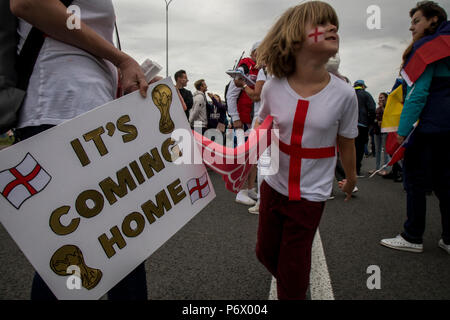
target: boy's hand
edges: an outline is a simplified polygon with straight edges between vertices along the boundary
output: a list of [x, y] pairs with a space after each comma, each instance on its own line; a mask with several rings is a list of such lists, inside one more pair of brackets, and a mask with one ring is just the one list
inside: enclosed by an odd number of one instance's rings
[[355, 181], [344, 179], [338, 182], [339, 189], [340, 188], [345, 194], [346, 192], [346, 197], [344, 201], [347, 201], [351, 199], [351, 196], [354, 189], [356, 185], [356, 179]]

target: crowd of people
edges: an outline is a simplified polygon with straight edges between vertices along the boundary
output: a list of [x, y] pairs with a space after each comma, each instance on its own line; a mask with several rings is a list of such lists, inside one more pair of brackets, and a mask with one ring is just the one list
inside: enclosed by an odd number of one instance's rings
[[[263, 40], [252, 45], [250, 56], [240, 60], [236, 67], [251, 79], [252, 84], [240, 77], [230, 81], [223, 102], [219, 95], [208, 92], [207, 82], [203, 79], [195, 80], [193, 93], [186, 89], [188, 78], [185, 70], [178, 70], [174, 76], [175, 84], [184, 105], [187, 119], [193, 129], [217, 129], [224, 135], [227, 128], [234, 128], [237, 146], [245, 142], [245, 131], [259, 126], [267, 116], [272, 116], [280, 137], [279, 173], [268, 176], [258, 175], [258, 167], [252, 170], [244, 187], [236, 196], [236, 202], [249, 206], [249, 212], [259, 214], [256, 254], [260, 261], [277, 279], [278, 299], [305, 299], [309, 281], [312, 242], [337, 175], [336, 161], [343, 175], [337, 183], [349, 201], [356, 190], [357, 178], [368, 177], [361, 168], [369, 148], [376, 157], [376, 166], [368, 174], [375, 173], [391, 160], [386, 152], [386, 134], [380, 129], [388, 95], [383, 92], [379, 94], [377, 107], [363, 80], [357, 80], [351, 85], [346, 77], [340, 74], [334, 61], [339, 49], [339, 22], [336, 12], [329, 4], [319, 1], [308, 1], [287, 10], [274, 25]], [[65, 28], [67, 15], [65, 6], [59, 0], [43, 1], [11, 0], [11, 10], [20, 18], [19, 33], [23, 39], [33, 25], [49, 35], [44, 49], [46, 59], [38, 59], [36, 71], [31, 75], [17, 130], [18, 139], [25, 139], [116, 98], [118, 76], [124, 94], [138, 89], [145, 98], [148, 86], [138, 62], [113, 46], [114, 14], [111, 0], [90, 7], [86, 1], [77, 1], [83, 10], [83, 26], [76, 34]], [[402, 234], [392, 239], [383, 239], [380, 244], [394, 249], [421, 252], [425, 221], [426, 194], [433, 189], [440, 202], [443, 232], [438, 245], [450, 254], [450, 150], [440, 146], [447, 145], [450, 137], [450, 76], [448, 53], [429, 64], [414, 83], [406, 85], [404, 105], [398, 132], [398, 144], [402, 143], [411, 131], [415, 122], [420, 120], [413, 138], [406, 150], [402, 169], [387, 169], [377, 172], [382, 176], [403, 180], [407, 195], [407, 220]], [[403, 57], [404, 67], [421, 43], [449, 26], [446, 11], [432, 1], [423, 1], [410, 11], [413, 41]], [[109, 299], [147, 299], [145, 268], [142, 264], [109, 292]], [[36, 272], [32, 289], [32, 299], [55, 299], [54, 295]], [[64, 63], [69, 55], [73, 63]]]

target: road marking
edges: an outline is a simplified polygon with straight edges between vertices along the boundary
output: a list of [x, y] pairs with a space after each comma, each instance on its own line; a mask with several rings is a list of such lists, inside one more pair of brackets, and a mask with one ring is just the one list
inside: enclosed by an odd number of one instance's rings
[[319, 230], [317, 230], [314, 240], [312, 248], [312, 263], [310, 277], [310, 284], [311, 300], [334, 300], [334, 296], [331, 283], [325, 256]]
[[[313, 242], [312, 251], [311, 271], [310, 276], [310, 286], [311, 300], [334, 300], [334, 296], [333, 292], [330, 278], [322, 244], [320, 234], [318, 229]], [[276, 280], [273, 276], [268, 300], [277, 300]]]

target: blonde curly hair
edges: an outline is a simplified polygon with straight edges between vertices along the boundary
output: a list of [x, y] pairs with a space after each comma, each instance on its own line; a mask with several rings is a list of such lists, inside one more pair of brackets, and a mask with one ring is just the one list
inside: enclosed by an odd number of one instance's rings
[[266, 66], [268, 73], [280, 78], [289, 76], [294, 73], [296, 68], [295, 53], [306, 39], [306, 25], [311, 24], [314, 26], [325, 24], [329, 22], [339, 28], [339, 24], [337, 15], [334, 9], [327, 3], [320, 1], [309, 1], [288, 9], [272, 27], [258, 48], [257, 64]]

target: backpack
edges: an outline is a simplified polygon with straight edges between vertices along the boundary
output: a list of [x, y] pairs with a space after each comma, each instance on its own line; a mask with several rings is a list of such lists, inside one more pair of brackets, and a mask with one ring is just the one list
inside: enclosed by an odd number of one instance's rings
[[[0, 0], [0, 104], [0, 133], [4, 133], [16, 125], [18, 118], [18, 113], [23, 102], [31, 75], [36, 61], [45, 39], [45, 34], [34, 26], [30, 31], [19, 55], [17, 53], [17, 46], [19, 39], [17, 32], [18, 20], [10, 11], [10, 4], [9, 0]], [[67, 8], [74, 0], [60, 0]]]

